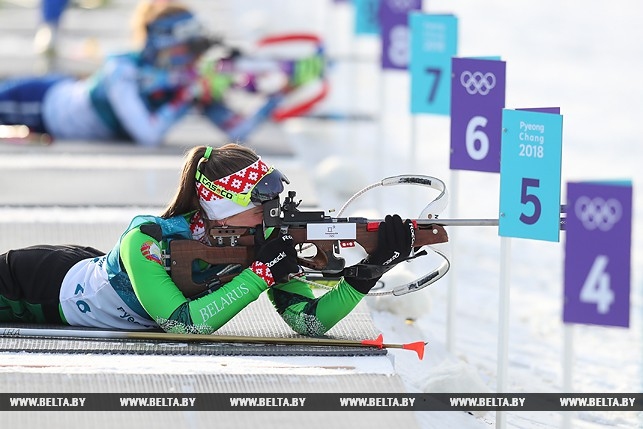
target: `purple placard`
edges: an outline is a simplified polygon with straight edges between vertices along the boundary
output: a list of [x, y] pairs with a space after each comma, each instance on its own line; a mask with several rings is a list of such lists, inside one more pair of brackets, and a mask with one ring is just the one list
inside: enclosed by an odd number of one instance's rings
[[410, 11], [422, 9], [422, 0], [381, 0], [379, 11], [379, 16], [381, 31], [381, 40], [382, 46], [381, 63], [383, 69], [389, 69], [406, 70], [408, 67], [411, 49], [410, 42], [410, 31], [408, 21], [408, 15]]
[[505, 105], [505, 75], [506, 65], [505, 61], [461, 58], [452, 58], [451, 110], [451, 142], [450, 169], [470, 170], [488, 172], [500, 172], [500, 151], [502, 116], [502, 110]]
[[563, 321], [567, 323], [577, 323], [629, 327], [630, 303], [630, 267], [631, 247], [632, 191], [631, 182], [621, 183], [568, 183], [567, 192], [568, 204], [567, 208], [565, 256], [565, 278]]

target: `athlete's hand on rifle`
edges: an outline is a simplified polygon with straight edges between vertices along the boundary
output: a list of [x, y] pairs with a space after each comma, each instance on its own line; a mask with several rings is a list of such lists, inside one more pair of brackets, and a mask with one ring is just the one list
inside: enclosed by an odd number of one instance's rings
[[185, 101], [198, 103], [205, 105], [215, 102], [219, 102], [222, 100], [224, 92], [228, 89], [231, 84], [229, 76], [215, 75], [209, 76], [198, 76], [194, 81], [184, 88], [182, 90], [179, 95], [180, 98]]
[[[373, 265], [386, 267], [393, 266], [409, 257], [414, 246], [415, 238], [414, 226], [410, 220], [403, 221], [399, 215], [386, 215], [384, 222], [381, 222], [378, 229], [378, 241], [377, 248], [359, 264]], [[368, 293], [377, 282], [381, 276], [369, 277], [358, 275], [354, 277], [345, 277], [346, 281], [357, 290], [362, 293]]]
[[407, 258], [410, 254], [415, 241], [415, 232], [412, 222], [408, 219], [403, 222], [400, 216], [396, 214], [386, 216], [384, 222], [381, 222], [378, 231], [378, 244], [376, 250], [366, 258], [366, 262], [371, 264], [387, 266], [388, 265], [394, 265]]
[[266, 282], [269, 287], [277, 283], [284, 283], [288, 281], [288, 275], [292, 273], [298, 273], [300, 269], [297, 259], [297, 253], [294, 247], [292, 236], [288, 234], [284, 235], [280, 233], [278, 236], [267, 240], [264, 237], [264, 229], [259, 225], [255, 235], [256, 257], [257, 261], [252, 264], [250, 268], [260, 277]]

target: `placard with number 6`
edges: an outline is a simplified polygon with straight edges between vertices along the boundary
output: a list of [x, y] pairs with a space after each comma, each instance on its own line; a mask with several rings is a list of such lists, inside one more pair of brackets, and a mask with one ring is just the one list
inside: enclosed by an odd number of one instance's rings
[[630, 311], [630, 272], [632, 209], [632, 188], [630, 182], [612, 183], [579, 183], [568, 183], [567, 189], [568, 207], [565, 250], [565, 282], [563, 320], [567, 323], [578, 323], [628, 327]]
[[464, 58], [452, 58], [451, 108], [451, 141], [450, 170], [468, 170], [490, 172], [500, 172], [500, 150], [502, 110], [505, 104], [505, 75], [506, 63], [502, 61]]

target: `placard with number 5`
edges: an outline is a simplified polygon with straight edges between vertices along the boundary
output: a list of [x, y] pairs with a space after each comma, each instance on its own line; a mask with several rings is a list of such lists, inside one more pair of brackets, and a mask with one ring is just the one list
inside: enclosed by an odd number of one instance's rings
[[604, 183], [579, 183], [567, 183], [568, 206], [565, 251], [565, 283], [563, 319], [567, 323], [581, 323], [628, 327], [630, 311], [630, 269], [632, 213], [632, 188], [630, 182]]
[[502, 113], [502, 135], [500, 185], [499, 235], [503, 236], [535, 239], [558, 242], [560, 234], [560, 208], [562, 153], [562, 116], [554, 113], [545, 113], [541, 111], [504, 109]]

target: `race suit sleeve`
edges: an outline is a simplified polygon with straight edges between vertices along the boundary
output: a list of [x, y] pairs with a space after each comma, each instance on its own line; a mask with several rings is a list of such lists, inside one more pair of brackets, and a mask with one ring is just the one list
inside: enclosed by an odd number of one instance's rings
[[268, 290], [268, 295], [276, 309], [286, 323], [297, 333], [310, 336], [321, 336], [352, 311], [365, 295], [357, 291], [345, 281], [341, 280], [333, 289], [316, 298], [311, 289], [306, 283], [293, 279], [287, 283], [274, 286]]
[[[160, 243], [148, 235], [141, 232], [139, 228], [134, 228], [125, 235], [121, 241], [120, 254], [121, 260], [137, 297], [145, 310], [163, 330], [170, 332], [187, 333], [212, 333], [226, 323], [246, 306], [258, 298], [261, 293], [267, 289], [266, 283], [248, 268], [219, 289], [198, 299], [190, 301], [185, 298], [164, 267], [159, 249]], [[156, 249], [156, 254], [150, 249]]]
[[105, 89], [110, 103], [122, 126], [137, 143], [144, 146], [159, 146], [162, 142], [163, 138], [171, 127], [188, 112], [192, 105], [188, 99], [180, 95], [174, 100], [163, 105], [153, 113], [149, 111], [144, 101], [141, 97], [137, 77], [137, 70], [135, 65], [129, 62], [121, 61], [113, 61], [106, 70], [104, 80]]

